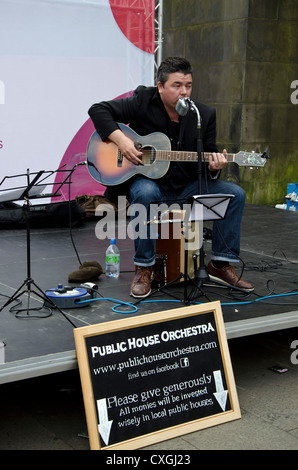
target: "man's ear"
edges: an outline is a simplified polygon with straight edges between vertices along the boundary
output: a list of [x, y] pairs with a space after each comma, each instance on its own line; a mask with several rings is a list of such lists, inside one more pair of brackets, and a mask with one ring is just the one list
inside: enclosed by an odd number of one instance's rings
[[159, 81], [157, 83], [158, 90], [160, 93], [160, 91], [163, 87], [162, 83]]

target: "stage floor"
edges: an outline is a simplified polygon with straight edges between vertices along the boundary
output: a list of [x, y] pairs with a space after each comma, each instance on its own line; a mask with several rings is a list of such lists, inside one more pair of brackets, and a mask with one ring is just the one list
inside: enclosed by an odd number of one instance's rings
[[[118, 280], [107, 279], [103, 273], [97, 280], [99, 298], [79, 308], [62, 308], [62, 313], [55, 308], [47, 318], [35, 318], [41, 314], [35, 311], [26, 311], [27, 307], [41, 307], [44, 301], [33, 293], [28, 297], [26, 292], [20, 297], [21, 307], [15, 301], [3, 308], [6, 303], [27, 278], [27, 238], [25, 229], [1, 229], [0, 234], [1, 240], [0, 315], [0, 384], [72, 369], [77, 367], [73, 329], [89, 325], [115, 320], [120, 318], [185, 307], [185, 293], [183, 283], [158, 292], [138, 304], [128, 293], [134, 270], [133, 261], [133, 242], [129, 239], [117, 240], [121, 255], [121, 273]], [[298, 213], [277, 209], [267, 206], [246, 205], [244, 213], [241, 242], [241, 258], [244, 264], [243, 277], [255, 284], [255, 292], [247, 296], [237, 293], [232, 294], [229, 289], [208, 284], [203, 286], [204, 295], [194, 299], [199, 303], [220, 300], [228, 339], [298, 326], [298, 268]], [[98, 240], [95, 231], [98, 220], [87, 220], [81, 226], [70, 228], [34, 228], [30, 230], [31, 264], [31, 278], [42, 292], [56, 288], [59, 284], [77, 287], [81, 284], [68, 283], [68, 275], [79, 268], [79, 261], [98, 261], [103, 267], [108, 240]], [[210, 241], [204, 243], [207, 264], [209, 259]], [[20, 308], [25, 308], [24, 319], [14, 311]], [[194, 285], [188, 284], [188, 296]], [[210, 222], [203, 225], [211, 229]], [[238, 274], [243, 266], [239, 263]], [[32, 284], [32, 290], [37, 290]]]

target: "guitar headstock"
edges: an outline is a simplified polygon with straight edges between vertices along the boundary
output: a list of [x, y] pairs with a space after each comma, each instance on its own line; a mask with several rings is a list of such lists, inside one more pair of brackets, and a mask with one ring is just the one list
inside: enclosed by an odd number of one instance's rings
[[241, 151], [236, 154], [235, 153], [234, 161], [240, 166], [260, 167], [264, 167], [266, 163], [267, 159], [271, 158], [269, 157], [271, 156], [267, 154], [267, 149], [262, 153], [257, 153], [253, 151], [252, 152], [242, 151]]

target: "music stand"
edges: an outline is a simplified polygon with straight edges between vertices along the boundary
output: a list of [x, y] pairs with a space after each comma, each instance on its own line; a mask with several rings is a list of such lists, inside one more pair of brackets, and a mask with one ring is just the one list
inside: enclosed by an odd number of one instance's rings
[[[201, 204], [203, 208], [202, 221], [213, 221], [225, 219], [224, 218], [231, 200], [235, 196], [228, 194], [206, 194], [204, 195], [196, 195], [191, 198], [193, 200], [192, 211], [190, 215], [190, 219], [195, 220], [196, 214], [196, 204]], [[204, 295], [208, 298], [201, 288], [206, 282], [210, 280], [205, 264], [204, 259], [203, 240], [200, 249], [199, 262], [199, 266], [192, 281], [195, 286], [194, 290], [190, 294], [189, 301], [193, 301], [198, 295], [198, 290], [203, 295]], [[217, 284], [222, 285], [220, 282], [212, 281]]]
[[[26, 230], [27, 266], [27, 276], [22, 285], [17, 290], [0, 309], [0, 312], [8, 305], [16, 300], [22, 295], [27, 293], [28, 297], [27, 305], [27, 309], [18, 309], [18, 312], [26, 312], [26, 316], [18, 316], [18, 318], [29, 318], [29, 311], [40, 311], [42, 307], [30, 307], [30, 294], [33, 293], [45, 302], [49, 303], [63, 315], [67, 321], [71, 323], [73, 327], [76, 327], [60, 308], [48, 297], [44, 293], [31, 277], [31, 254], [30, 231], [30, 200], [39, 198], [59, 196], [58, 191], [70, 176], [69, 174], [53, 194], [43, 194], [42, 192], [49, 183], [45, 184], [42, 184], [44, 180], [56, 172], [42, 170], [36, 173], [30, 173], [28, 169], [26, 174], [17, 175], [12, 177], [5, 177], [0, 184], [0, 187], [7, 178], [27, 177], [27, 186], [16, 187], [12, 191], [1, 194], [0, 198], [1, 202], [10, 202], [18, 200], [24, 200], [23, 208], [26, 224]], [[45, 318], [50, 316], [48, 307], [44, 307], [47, 311], [47, 313], [38, 317], [36, 314], [35, 317], [40, 318]], [[40, 177], [45, 174], [45, 177], [41, 182]], [[74, 171], [73, 170], [57, 170], [57, 172], [62, 171]], [[32, 289], [32, 285], [36, 288], [36, 290]]]

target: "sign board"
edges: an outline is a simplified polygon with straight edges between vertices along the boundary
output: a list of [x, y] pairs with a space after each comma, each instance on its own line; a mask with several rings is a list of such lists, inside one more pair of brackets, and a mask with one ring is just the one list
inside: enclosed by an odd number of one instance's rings
[[90, 445], [91, 449], [135, 449], [191, 432], [236, 419], [241, 417], [221, 310], [219, 301], [206, 304], [191, 306], [79, 328], [74, 330], [75, 341], [83, 393]]

